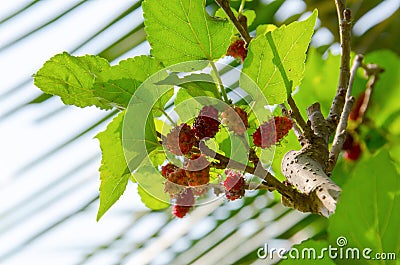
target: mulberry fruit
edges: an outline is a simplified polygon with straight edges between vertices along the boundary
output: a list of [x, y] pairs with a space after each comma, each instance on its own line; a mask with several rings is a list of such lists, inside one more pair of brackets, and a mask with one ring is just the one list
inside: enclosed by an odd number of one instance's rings
[[184, 155], [188, 153], [192, 148], [196, 141], [196, 139], [193, 131], [190, 127], [190, 126], [185, 123], [182, 124], [172, 129], [170, 133], [166, 136], [166, 145], [170, 152], [176, 155]]
[[343, 149], [343, 157], [348, 160], [354, 161], [358, 160], [361, 155], [362, 151], [361, 146], [354, 138], [352, 134], [348, 132], [346, 132], [346, 138], [343, 144], [342, 151]]
[[178, 168], [177, 170], [168, 174], [168, 181], [169, 181], [178, 185], [185, 186], [189, 185], [188, 184], [188, 180], [186, 175], [186, 171], [184, 169]]
[[198, 154], [193, 154], [190, 159], [185, 165], [186, 173], [187, 178], [189, 186], [196, 186], [205, 185], [209, 183], [210, 176], [209, 171], [210, 173], [210, 164], [209, 162], [204, 155]]
[[225, 194], [227, 199], [233, 201], [240, 198], [244, 196], [245, 192], [245, 180], [242, 174], [241, 173], [230, 170], [226, 170], [225, 173], [227, 176], [223, 184], [225, 188]]
[[293, 125], [292, 121], [286, 117], [277, 117], [273, 117], [273, 118], [259, 126], [253, 135], [253, 139], [254, 145], [263, 148], [268, 148], [283, 139], [289, 132]]
[[244, 110], [239, 107], [235, 106], [234, 108], [229, 107], [221, 114], [222, 118], [223, 118], [221, 122], [227, 126], [230, 131], [232, 131], [238, 135], [243, 135], [245, 131], [249, 128], [248, 119], [248, 115]]
[[235, 58], [240, 58], [242, 62], [244, 61], [247, 56], [248, 50], [247, 50], [245, 41], [241, 39], [239, 39], [232, 43], [231, 43], [226, 53], [226, 55], [231, 56]]
[[344, 151], [343, 155], [345, 159], [353, 161], [355, 161], [359, 159], [361, 155], [362, 151], [360, 144], [355, 142], [355, 144], [354, 142], [350, 148], [350, 149]]
[[218, 110], [212, 106], [204, 106], [201, 110], [198, 116], [195, 120], [193, 126], [195, 134], [200, 140], [204, 138], [210, 138], [214, 137], [219, 130], [219, 127], [220, 123], [218, 120]]
[[349, 114], [349, 120], [351, 120], [355, 121], [362, 115], [362, 111], [361, 108], [364, 103], [365, 96], [365, 92], [363, 92], [357, 99], [351, 110], [351, 111]]
[[164, 184], [164, 192], [169, 193], [170, 197], [174, 197], [178, 194], [180, 194], [183, 189], [188, 186], [188, 178], [187, 178], [185, 170], [181, 169], [182, 168], [177, 168], [175, 171], [169, 172], [167, 176], [167, 180]]
[[179, 218], [182, 218], [188, 213], [195, 203], [195, 200], [194, 195], [192, 189], [188, 188], [183, 191], [177, 198], [172, 210], [173, 215], [174, 215]]
[[169, 163], [167, 164], [163, 166], [162, 165], [161, 172], [162, 176], [165, 176], [163, 177], [168, 178], [169, 173], [175, 172], [175, 171], [179, 168], [173, 164]]

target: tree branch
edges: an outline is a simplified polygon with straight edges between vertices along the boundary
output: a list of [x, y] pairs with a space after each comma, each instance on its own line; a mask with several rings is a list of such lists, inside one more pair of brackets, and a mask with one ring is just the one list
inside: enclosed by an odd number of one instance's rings
[[248, 31], [247, 26], [240, 22], [235, 16], [230, 7], [229, 0], [215, 0], [216, 3], [222, 8], [234, 25], [243, 39], [246, 43], [247, 44], [249, 44], [251, 40], [251, 38]]
[[345, 4], [343, 0], [336, 0], [335, 2], [336, 4], [339, 22], [340, 42], [342, 51], [341, 58], [339, 80], [337, 91], [334, 99], [332, 103], [331, 108], [327, 120], [329, 123], [329, 134], [332, 134], [336, 129], [341, 113], [343, 109], [350, 76], [350, 54], [351, 48], [350, 44], [351, 32], [351, 12], [349, 9], [345, 8]]
[[384, 73], [384, 69], [375, 64], [367, 64], [369, 65], [361, 64], [364, 69], [364, 73], [365, 75], [370, 77], [368, 81], [366, 90], [365, 91], [364, 99], [359, 111], [359, 115], [358, 120], [359, 124], [363, 123], [369, 104], [370, 100], [373, 90], [374, 87], [379, 78], [379, 76], [383, 71]]
[[293, 123], [293, 130], [298, 140], [302, 146], [305, 144], [304, 139], [303, 133], [301, 129], [298, 127], [297, 123], [294, 119], [290, 114], [285, 105], [285, 104], [281, 103], [283, 104], [279, 104], [280, 107], [282, 111], [282, 115], [283, 115], [291, 119]]
[[292, 114], [294, 118], [297, 122], [300, 127], [307, 137], [308, 136], [309, 136], [311, 132], [311, 130], [310, 126], [306, 123], [301, 114], [294, 100], [291, 95], [290, 95], [287, 100], [292, 112], [291, 114]]
[[346, 137], [346, 130], [348, 122], [348, 118], [352, 108], [354, 101], [354, 97], [351, 96], [352, 90], [352, 86], [358, 69], [362, 64], [363, 60], [363, 56], [358, 54], [354, 59], [350, 77], [349, 84], [346, 95], [346, 99], [343, 111], [341, 115], [339, 123], [337, 127], [335, 135], [330, 152], [329, 157], [327, 169], [328, 174], [330, 174], [336, 164], [339, 154], [341, 150]]

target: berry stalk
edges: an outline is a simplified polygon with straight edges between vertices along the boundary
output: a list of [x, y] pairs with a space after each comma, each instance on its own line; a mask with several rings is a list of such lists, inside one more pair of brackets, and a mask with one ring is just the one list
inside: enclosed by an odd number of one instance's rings
[[214, 72], [217, 79], [219, 89], [223, 97], [223, 99], [228, 105], [229, 103], [229, 99], [226, 92], [225, 88], [223, 84], [217, 68], [216, 67], [215, 63], [212, 61], [210, 61], [211, 66]]

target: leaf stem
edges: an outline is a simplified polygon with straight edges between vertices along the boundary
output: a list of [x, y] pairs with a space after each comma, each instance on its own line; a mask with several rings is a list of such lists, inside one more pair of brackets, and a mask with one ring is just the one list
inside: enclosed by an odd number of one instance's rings
[[243, 11], [245, 4], [246, 0], [242, 0], [239, 8], [238, 12], [240, 15]]
[[308, 125], [307, 124], [303, 118], [294, 100], [291, 95], [290, 95], [287, 100], [289, 105], [292, 112], [292, 114], [295, 119], [300, 127], [306, 135], [310, 134], [310, 130], [311, 130], [310, 126]]
[[219, 90], [221, 91], [224, 101], [228, 104], [230, 104], [230, 102], [226, 92], [225, 88], [223, 84], [219, 73], [214, 62], [210, 60], [210, 63], [212, 68], [215, 73], [216, 78], [217, 78]]
[[161, 109], [160, 110], [170, 122], [173, 126], [177, 126], [176, 122], [171, 118], [165, 110]]
[[215, 1], [225, 12], [234, 25], [237, 29], [241, 36], [244, 41], [248, 44], [250, 43], [251, 39], [250, 35], [246, 27], [243, 26], [235, 16], [230, 7], [229, 0], [215, 0]]

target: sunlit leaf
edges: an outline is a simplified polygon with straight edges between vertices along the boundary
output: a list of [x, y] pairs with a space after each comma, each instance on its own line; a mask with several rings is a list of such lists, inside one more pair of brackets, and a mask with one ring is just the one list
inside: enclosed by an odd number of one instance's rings
[[190, 1], [170, 0], [145, 0], [142, 5], [144, 14], [147, 38], [152, 48], [151, 54], [161, 61], [166, 65], [168, 65], [191, 60], [206, 59], [210, 60], [217, 59], [224, 55], [229, 45], [232, 27], [228, 20], [214, 18], [209, 16], [205, 9], [205, 0]]
[[104, 214], [119, 198], [124, 192], [130, 176], [130, 171], [125, 160], [122, 142], [122, 127], [124, 115], [124, 112], [122, 112], [112, 120], [107, 127], [107, 129], [96, 136], [100, 142], [100, 147], [102, 151], [102, 160], [100, 170], [100, 178], [101, 182], [100, 189], [100, 206], [98, 211], [97, 220], [99, 220]]
[[[243, 73], [248, 75], [259, 87], [267, 99], [270, 104], [283, 103], [295, 87], [299, 85], [304, 73], [304, 64], [306, 57], [306, 53], [314, 31], [314, 27], [317, 16], [316, 9], [311, 16], [305, 21], [292, 23], [287, 26], [283, 26], [271, 32], [268, 32], [264, 35], [259, 36], [250, 42], [248, 55], [244, 62]], [[241, 87], [251, 86], [241, 74]]]
[[65, 104], [78, 106], [79, 107], [93, 106], [93, 105], [103, 109], [108, 109], [111, 107], [97, 97], [94, 93], [93, 86], [96, 78], [100, 73], [109, 69], [110, 67], [108, 61], [100, 57], [92, 55], [80, 56], [72, 56], [65, 52], [56, 55], [46, 62], [40, 70], [35, 74], [34, 81], [35, 85], [41, 89], [45, 93], [59, 96]]

